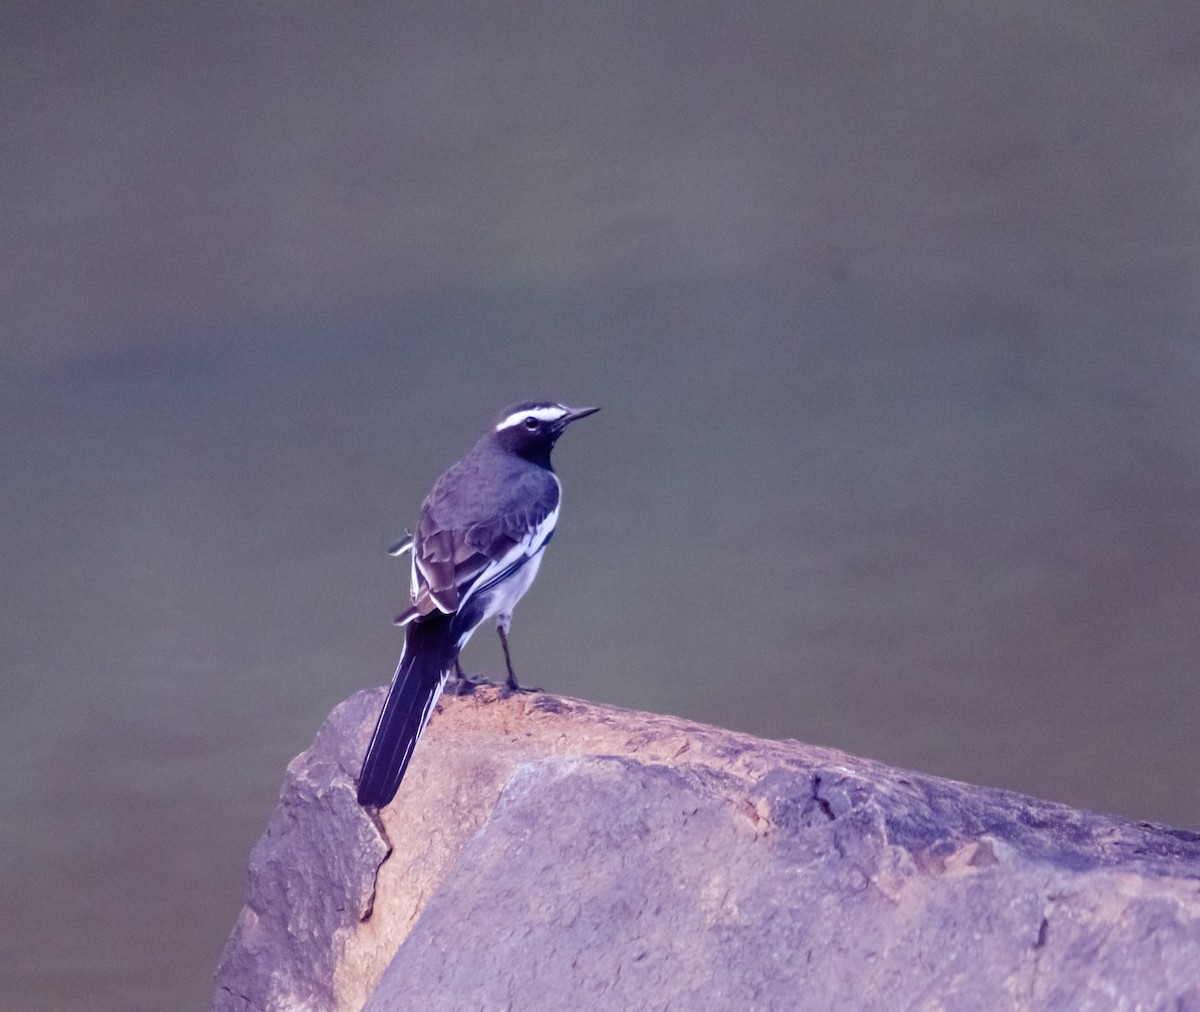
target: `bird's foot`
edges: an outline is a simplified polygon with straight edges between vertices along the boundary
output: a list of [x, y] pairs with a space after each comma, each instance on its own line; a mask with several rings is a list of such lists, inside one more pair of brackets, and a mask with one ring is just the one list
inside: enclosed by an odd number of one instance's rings
[[459, 697], [472, 695], [484, 680], [465, 676], [461, 678], [453, 678], [448, 680], [443, 690], [444, 695]]
[[444, 694], [452, 696], [470, 696], [480, 684], [485, 684], [487, 680], [480, 675], [469, 675], [463, 672], [460, 666], [456, 665], [455, 676], [448, 679], [443, 690]]
[[500, 699], [506, 699], [515, 694], [531, 694], [544, 692], [543, 688], [522, 686], [518, 683], [515, 677], [510, 673], [508, 678], [504, 684], [500, 687], [499, 696]]

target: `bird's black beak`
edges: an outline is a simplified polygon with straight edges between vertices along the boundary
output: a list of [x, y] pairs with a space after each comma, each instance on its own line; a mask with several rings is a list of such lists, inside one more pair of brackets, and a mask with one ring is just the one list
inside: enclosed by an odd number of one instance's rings
[[599, 411], [600, 407], [585, 407], [587, 408], [570, 409], [567, 415], [562, 418], [562, 424], [565, 425], [576, 420], [586, 417]]

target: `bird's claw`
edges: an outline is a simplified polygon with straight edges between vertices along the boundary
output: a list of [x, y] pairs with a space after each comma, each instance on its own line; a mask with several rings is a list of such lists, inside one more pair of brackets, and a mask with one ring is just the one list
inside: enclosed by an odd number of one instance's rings
[[443, 690], [444, 694], [452, 696], [468, 696], [473, 694], [476, 688], [487, 680], [479, 676], [468, 675], [460, 671], [456, 676], [447, 680]]
[[545, 692], [542, 688], [538, 687], [521, 686], [516, 680], [510, 677], [500, 688], [499, 693], [499, 699], [506, 699], [515, 694], [533, 694]]

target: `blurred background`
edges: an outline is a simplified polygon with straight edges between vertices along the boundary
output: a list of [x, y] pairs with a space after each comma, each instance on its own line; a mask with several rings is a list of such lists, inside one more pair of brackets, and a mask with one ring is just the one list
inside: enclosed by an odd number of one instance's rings
[[[513, 626], [513, 652], [523, 678], [548, 690], [841, 748], [914, 769], [1200, 829], [1200, 8], [1193, 3], [853, 2], [258, 5], [219, 0], [199, 5], [7, 4], [1, 18], [0, 510], [1, 1004], [5, 1009], [202, 1009], [239, 904], [248, 852], [267, 822], [285, 767], [341, 698], [389, 680], [402, 638], [389, 622], [406, 598], [407, 570], [383, 551], [413, 520], [430, 483], [506, 404], [534, 396], [605, 407], [558, 446], [566, 504], [554, 545]], [[468, 649], [468, 668], [502, 671], [495, 636], [481, 633]]]

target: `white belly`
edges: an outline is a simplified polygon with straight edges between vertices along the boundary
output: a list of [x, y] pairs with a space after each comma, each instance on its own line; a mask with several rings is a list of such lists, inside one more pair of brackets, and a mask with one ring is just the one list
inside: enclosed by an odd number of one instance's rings
[[486, 587], [494, 574], [503, 571], [524, 553], [530, 557], [511, 577], [499, 585], [479, 592], [483, 610], [482, 616], [474, 628], [463, 633], [458, 645], [460, 650], [466, 644], [474, 630], [491, 618], [498, 618], [498, 625], [507, 632], [513, 609], [529, 588], [538, 573], [543, 552], [554, 531], [559, 511], [558, 505], [524, 539], [502, 558], [494, 560], [478, 578], [459, 605], [460, 611], [473, 596], [475, 587]]
[[511, 617], [512, 611], [516, 604], [525, 594], [535, 579], [544, 554], [540, 551], [516, 573], [513, 578], [497, 589], [488, 605], [485, 615], [485, 619], [499, 616], [502, 620]]
[[541, 563], [543, 553], [540, 551], [517, 571], [511, 579], [487, 594], [485, 610], [482, 618], [478, 624], [464, 634], [459, 644], [460, 649], [465, 646], [474, 630], [492, 618], [497, 618], [506, 632], [513, 609], [534, 581]]

